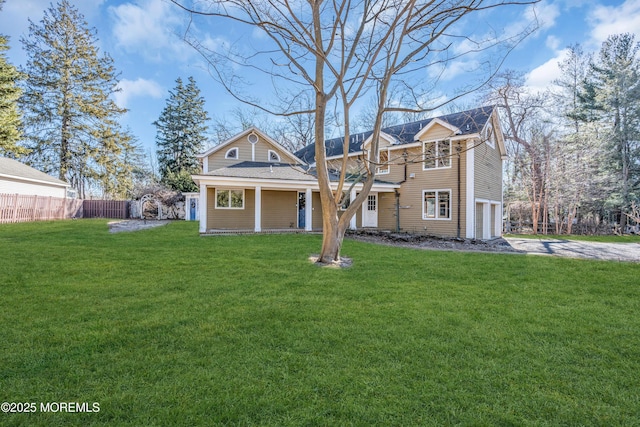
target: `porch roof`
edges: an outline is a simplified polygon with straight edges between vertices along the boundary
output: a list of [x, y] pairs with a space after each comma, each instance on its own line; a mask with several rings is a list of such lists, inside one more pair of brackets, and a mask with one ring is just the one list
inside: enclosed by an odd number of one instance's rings
[[214, 170], [202, 175], [203, 176], [211, 176], [241, 178], [268, 179], [303, 181], [316, 181], [316, 177], [300, 165], [263, 162], [257, 162], [245, 161], [240, 163], [226, 167]]
[[[197, 174], [192, 176], [195, 182], [210, 185], [220, 184], [231, 186], [249, 186], [258, 185], [267, 188], [292, 189], [305, 188], [318, 189], [318, 183], [315, 169], [309, 169], [299, 165], [281, 164], [275, 163], [246, 161], [234, 165], [214, 170], [204, 174]], [[392, 191], [401, 184], [383, 181], [375, 179], [373, 188], [377, 191]], [[332, 187], [337, 185], [339, 174], [335, 171], [330, 171], [330, 179]], [[356, 189], [360, 188], [362, 184], [356, 184]], [[347, 184], [353, 181], [347, 177]]]

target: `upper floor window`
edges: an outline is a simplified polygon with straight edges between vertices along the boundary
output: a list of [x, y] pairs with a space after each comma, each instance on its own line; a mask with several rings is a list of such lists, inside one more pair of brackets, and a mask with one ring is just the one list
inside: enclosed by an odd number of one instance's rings
[[239, 157], [239, 152], [237, 147], [235, 148], [228, 149], [225, 155], [225, 159], [238, 159]]
[[247, 140], [252, 144], [256, 144], [258, 141], [259, 140], [258, 135], [252, 132], [247, 136]]
[[281, 161], [280, 156], [279, 154], [272, 150], [268, 150], [268, 158], [269, 162], [279, 162]]
[[379, 174], [388, 174], [390, 169], [389, 162], [390, 157], [389, 155], [389, 151], [388, 149], [384, 149], [379, 151], [379, 161], [376, 172]]
[[424, 157], [423, 170], [441, 168], [447, 168], [451, 167], [451, 140], [443, 140], [441, 141], [433, 141], [425, 142], [423, 146], [423, 155]]

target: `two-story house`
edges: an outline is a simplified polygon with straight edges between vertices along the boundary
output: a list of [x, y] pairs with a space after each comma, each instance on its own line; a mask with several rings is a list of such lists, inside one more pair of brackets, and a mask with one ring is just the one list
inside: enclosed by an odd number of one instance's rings
[[[351, 228], [372, 228], [442, 236], [486, 239], [501, 235], [502, 205], [502, 162], [507, 154], [495, 107], [483, 107], [458, 113], [385, 128], [380, 135], [379, 159], [376, 163], [376, 180], [366, 201], [351, 221]], [[321, 204], [315, 174], [314, 144], [293, 154], [258, 129], [250, 128], [200, 155], [203, 172], [192, 177], [200, 187], [199, 200], [200, 233], [235, 232], [257, 232], [295, 230], [318, 231], [322, 228]], [[376, 157], [370, 153], [371, 131], [351, 136], [348, 153], [350, 174], [362, 171], [362, 163]], [[339, 168], [343, 154], [343, 138], [326, 141], [327, 162], [330, 168]], [[362, 186], [356, 183], [345, 197], [353, 200]]]

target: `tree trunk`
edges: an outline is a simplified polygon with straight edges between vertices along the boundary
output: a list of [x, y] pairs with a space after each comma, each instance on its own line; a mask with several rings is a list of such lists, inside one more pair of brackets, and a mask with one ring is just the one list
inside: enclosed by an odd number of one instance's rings
[[346, 230], [342, 229], [339, 225], [337, 215], [323, 215], [323, 241], [320, 255], [317, 261], [319, 263], [331, 263], [340, 260], [340, 252]]

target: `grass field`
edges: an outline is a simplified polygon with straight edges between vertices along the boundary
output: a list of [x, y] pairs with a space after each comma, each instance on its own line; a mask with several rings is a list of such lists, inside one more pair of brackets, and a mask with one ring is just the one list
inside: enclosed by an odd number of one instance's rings
[[[627, 426], [640, 425], [640, 265], [516, 255], [422, 251], [345, 241], [343, 254], [354, 259], [353, 267], [341, 270], [315, 267], [306, 258], [320, 247], [320, 235], [275, 235], [198, 237], [197, 224], [182, 222], [135, 233], [109, 234], [104, 219], [0, 226], [0, 402], [36, 402], [37, 413], [0, 413], [0, 426], [125, 425], [135, 426], [214, 425], [308, 426], [315, 425], [458, 425], [547, 426], [570, 425]], [[98, 402], [98, 413], [42, 413], [39, 404], [50, 402]]]

